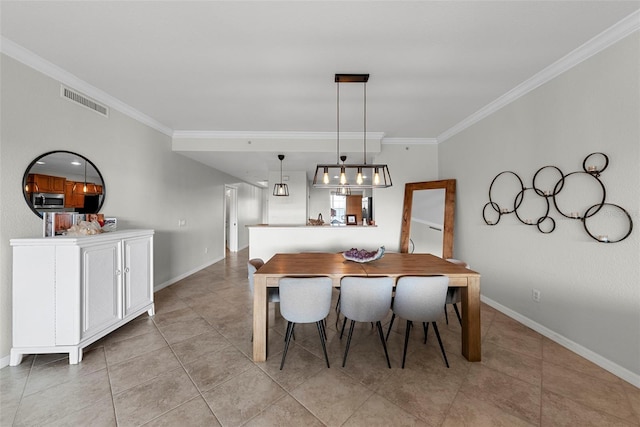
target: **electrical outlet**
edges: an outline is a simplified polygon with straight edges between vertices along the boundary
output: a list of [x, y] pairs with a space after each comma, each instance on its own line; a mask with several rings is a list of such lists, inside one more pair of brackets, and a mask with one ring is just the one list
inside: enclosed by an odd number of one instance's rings
[[204, 253], [207, 254], [208, 254], [208, 247], [205, 247], [204, 249]]
[[179, 219], [178, 224], [179, 227], [183, 227], [186, 226], [186, 219]]
[[541, 296], [541, 291], [537, 289], [532, 289], [532, 297], [533, 301], [538, 302], [540, 302]]

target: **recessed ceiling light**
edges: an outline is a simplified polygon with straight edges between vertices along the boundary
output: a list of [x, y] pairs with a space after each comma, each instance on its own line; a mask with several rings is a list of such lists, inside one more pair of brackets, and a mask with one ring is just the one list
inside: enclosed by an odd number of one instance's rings
[[72, 161], [71, 164], [76, 166], [80, 166], [82, 164], [78, 161]]

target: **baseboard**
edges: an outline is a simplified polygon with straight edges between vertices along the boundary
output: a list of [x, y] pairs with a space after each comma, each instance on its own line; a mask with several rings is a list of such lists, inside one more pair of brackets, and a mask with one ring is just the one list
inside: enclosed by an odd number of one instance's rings
[[9, 366], [10, 360], [10, 355], [7, 356], [0, 359], [0, 369], [4, 368], [5, 367]]
[[510, 317], [573, 352], [581, 356], [595, 364], [636, 387], [640, 388], [640, 376], [592, 351], [563, 336], [528, 318], [491, 299], [481, 295], [481, 301], [509, 317]]
[[226, 258], [223, 256], [218, 258], [213, 259], [204, 264], [197, 267], [180, 275], [162, 283], [158, 284], [154, 286], [154, 293], [177, 282], [197, 272], [218, 262]]

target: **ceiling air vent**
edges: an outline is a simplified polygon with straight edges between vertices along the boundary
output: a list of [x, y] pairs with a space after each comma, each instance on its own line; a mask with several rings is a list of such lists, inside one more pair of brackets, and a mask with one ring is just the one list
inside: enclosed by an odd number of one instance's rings
[[108, 107], [102, 105], [80, 93], [71, 89], [61, 85], [61, 96], [66, 99], [75, 102], [104, 116], [108, 118], [109, 111]]

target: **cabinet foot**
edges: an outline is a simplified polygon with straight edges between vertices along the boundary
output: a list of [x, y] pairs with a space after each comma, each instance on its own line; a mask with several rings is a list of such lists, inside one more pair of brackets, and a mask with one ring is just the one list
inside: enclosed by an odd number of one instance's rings
[[154, 316], [155, 314], [155, 307], [153, 304], [150, 309], [147, 311], [149, 316]]
[[19, 365], [22, 361], [23, 357], [23, 354], [15, 351], [12, 349], [10, 352], [10, 366], [15, 366]]
[[79, 348], [78, 349], [74, 349], [70, 351], [69, 352], [69, 363], [72, 364], [77, 364], [82, 361], [83, 353], [83, 349]]

